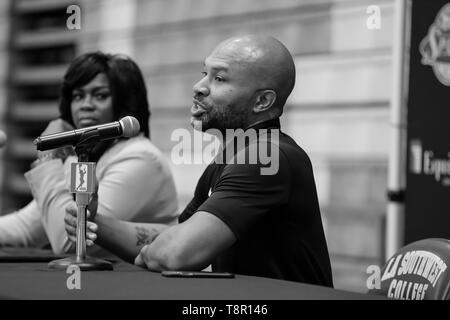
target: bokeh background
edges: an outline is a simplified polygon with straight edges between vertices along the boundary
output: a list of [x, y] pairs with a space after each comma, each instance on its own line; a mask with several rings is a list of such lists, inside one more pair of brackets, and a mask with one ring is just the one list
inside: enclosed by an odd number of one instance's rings
[[[152, 115], [151, 122], [151, 139], [165, 154], [169, 162], [171, 149], [176, 143], [169, 138], [176, 128], [190, 129], [189, 118], [193, 84], [200, 78], [203, 60], [219, 42], [230, 36], [246, 33], [260, 33], [274, 36], [283, 42], [293, 54], [297, 69], [297, 83], [282, 116], [282, 127], [311, 155], [332, 264], [335, 287], [353, 291], [366, 292], [367, 266], [384, 262], [387, 169], [388, 165], [390, 100], [391, 94], [393, 25], [394, 7], [393, 0], [115, 0], [1, 0], [0, 5], [0, 126], [8, 135], [8, 145], [0, 151], [1, 213], [5, 214], [21, 207], [32, 198], [23, 176], [36, 155], [32, 142], [44, 129], [48, 121], [58, 116], [57, 99], [60, 81], [69, 62], [78, 54], [94, 50], [128, 54], [140, 65], [146, 78]], [[190, 200], [197, 180], [206, 165], [172, 165], [178, 191], [180, 210]], [[65, 11], [70, 4], [81, 7], [81, 30], [69, 30], [66, 23], [71, 14]], [[375, 4], [380, 10], [380, 29], [369, 29], [366, 24], [369, 15], [365, 10]]]

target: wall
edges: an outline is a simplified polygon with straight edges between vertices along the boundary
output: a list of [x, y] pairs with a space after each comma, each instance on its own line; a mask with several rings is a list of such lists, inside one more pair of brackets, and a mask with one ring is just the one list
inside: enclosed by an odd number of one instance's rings
[[[8, 55], [10, 22], [9, 15], [9, 0], [0, 2], [0, 130], [5, 131], [5, 115], [7, 111], [7, 105], [8, 93], [7, 89], [8, 71], [8, 67], [9, 53]], [[0, 192], [4, 191], [3, 190], [4, 180], [4, 165], [5, 161], [4, 156], [4, 151], [2, 148], [0, 151]], [[3, 200], [0, 196], [0, 208]]]
[[[171, 133], [178, 128], [190, 129], [188, 118], [192, 95], [192, 85], [199, 79], [204, 57], [222, 40], [232, 35], [244, 33], [260, 33], [272, 35], [284, 42], [294, 56], [298, 75], [296, 86], [287, 104], [282, 121], [284, 131], [291, 135], [311, 155], [330, 250], [336, 288], [365, 292], [366, 269], [369, 264], [381, 264], [383, 259], [389, 124], [389, 99], [391, 92], [391, 63], [393, 0], [280, 0], [276, 1], [262, 0], [130, 0], [83, 0], [82, 5], [82, 28], [78, 41], [78, 53], [100, 49], [104, 51], [126, 53], [133, 57], [143, 69], [148, 86], [152, 115], [151, 123], [152, 139], [164, 152], [168, 160], [175, 142], [170, 140]], [[181, 209], [191, 197], [195, 185], [206, 164], [200, 165], [173, 165]], [[381, 10], [381, 30], [369, 30], [366, 26], [367, 15], [366, 10], [369, 5], [378, 5]]]

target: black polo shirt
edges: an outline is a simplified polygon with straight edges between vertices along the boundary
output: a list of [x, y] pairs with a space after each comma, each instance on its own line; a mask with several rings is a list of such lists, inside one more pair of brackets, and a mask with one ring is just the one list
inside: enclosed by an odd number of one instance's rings
[[[332, 275], [328, 251], [323, 229], [311, 163], [306, 153], [286, 134], [279, 132], [279, 137], [275, 140], [271, 134], [260, 136], [253, 142], [265, 139], [274, 147], [279, 147], [278, 171], [274, 174], [260, 174], [263, 164], [212, 163], [207, 167], [198, 182], [193, 198], [179, 217], [180, 222], [185, 221], [197, 211], [205, 211], [218, 217], [231, 229], [237, 239], [234, 245], [218, 256], [212, 264], [213, 271], [225, 271], [241, 274], [281, 279], [327, 286], [332, 286]], [[274, 120], [252, 127], [258, 131], [260, 129], [279, 130], [279, 120]], [[244, 146], [248, 153], [251, 141]]]

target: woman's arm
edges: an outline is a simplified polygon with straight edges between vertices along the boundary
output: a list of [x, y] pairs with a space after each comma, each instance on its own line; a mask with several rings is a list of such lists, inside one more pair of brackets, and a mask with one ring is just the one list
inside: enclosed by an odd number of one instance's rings
[[[35, 162], [33, 162], [31, 170], [25, 173], [25, 177], [28, 182], [39, 211], [41, 216], [41, 221], [54, 252], [58, 254], [68, 251], [71, 245], [67, 238], [64, 229], [64, 210], [65, 206], [73, 201], [72, 197], [67, 186], [63, 164], [70, 155], [74, 155], [72, 147], [65, 147], [44, 151], [38, 151], [38, 156]], [[46, 135], [58, 132], [62, 132], [73, 129], [70, 124], [61, 119], [55, 119], [48, 124], [42, 135]]]
[[6, 215], [0, 216], [0, 246], [39, 247], [44, 245], [48, 242], [41, 220], [41, 216], [36, 201], [32, 200], [29, 204], [15, 212]]
[[42, 223], [53, 250], [57, 254], [68, 252], [73, 247], [71, 242], [67, 238], [64, 228], [64, 208], [68, 205], [74, 202], [72, 196], [69, 192], [66, 182], [63, 163], [60, 159], [54, 159], [45, 161], [26, 173], [25, 176], [29, 184], [41, 215]]

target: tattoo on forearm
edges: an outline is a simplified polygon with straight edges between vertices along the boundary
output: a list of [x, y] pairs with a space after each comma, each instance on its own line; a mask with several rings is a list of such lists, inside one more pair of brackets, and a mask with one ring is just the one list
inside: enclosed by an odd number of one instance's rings
[[137, 241], [136, 246], [140, 246], [144, 245], [149, 244], [155, 239], [158, 234], [156, 229], [153, 229], [149, 230], [143, 227], [136, 226], [136, 233]]

